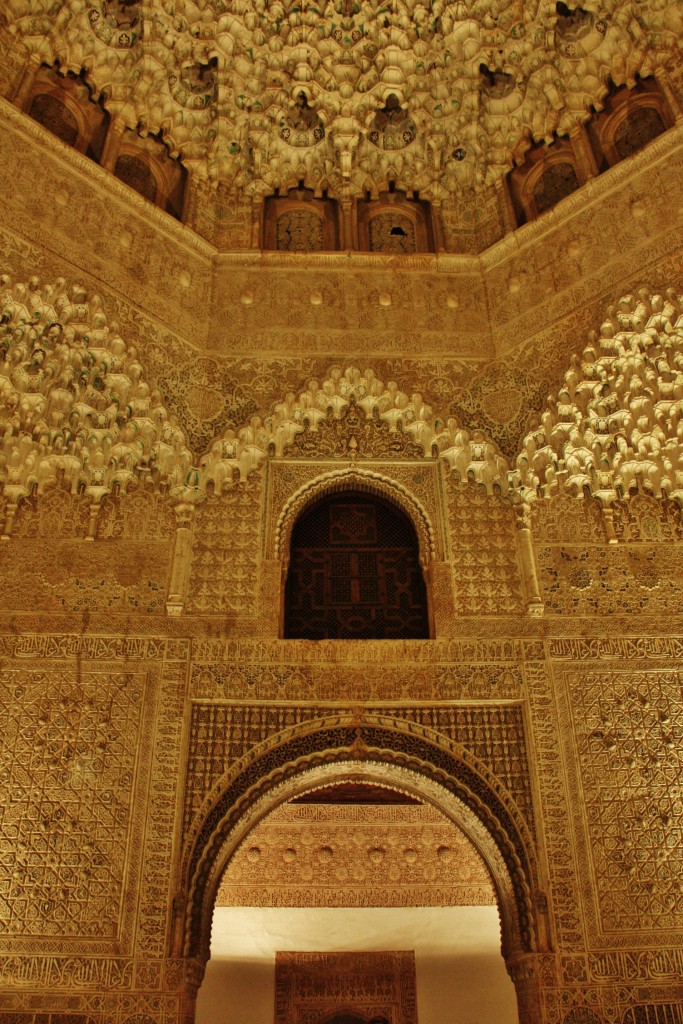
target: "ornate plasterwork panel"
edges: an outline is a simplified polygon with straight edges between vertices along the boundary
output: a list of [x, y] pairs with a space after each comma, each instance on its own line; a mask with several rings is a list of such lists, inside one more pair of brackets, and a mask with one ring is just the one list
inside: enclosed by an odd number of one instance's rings
[[495, 905], [496, 898], [489, 874], [469, 839], [430, 805], [408, 806], [300, 805], [284, 804], [253, 830], [231, 860], [222, 879], [215, 905], [330, 907]]
[[158, 0], [148, 4], [71, 6], [12, 0], [7, 20], [33, 57], [78, 73], [84, 67], [96, 93], [121, 124], [150, 133], [162, 131], [171, 149], [203, 177], [242, 189], [269, 191], [306, 177], [312, 184], [358, 195], [392, 180], [431, 199], [485, 190], [536, 140], [570, 132], [604, 96], [610, 76], [618, 85], [652, 73], [671, 59], [683, 31], [681, 4], [640, 3], [636, 11], [623, 0], [604, 10], [591, 4], [565, 17], [546, 1], [520, 5], [511, 0], [489, 0], [482, 4], [440, 2], [429, 8], [404, 0], [389, 9], [371, 0], [351, 6], [241, 5], [181, 3], [170, 10]]
[[430, 701], [519, 700], [523, 695], [521, 661], [526, 657], [542, 656], [543, 648], [539, 641], [500, 640], [370, 641], [317, 641], [314, 645], [300, 640], [239, 639], [219, 640], [197, 638], [192, 644], [191, 697], [198, 701], [290, 701], [294, 702], [377, 701], [392, 703]]
[[31, 670], [27, 668], [3, 671], [0, 734], [2, 749], [0, 756], [5, 787], [0, 826], [2, 852], [0, 868], [6, 881], [1, 904], [4, 928], [13, 946], [29, 942], [31, 949], [54, 948], [54, 939], [67, 939], [84, 949], [115, 952], [130, 945], [132, 937], [131, 873], [137, 859], [130, 844], [141, 840], [133, 832], [136, 791], [140, 800], [146, 799], [146, 791], [139, 789], [146, 767], [139, 764], [146, 677], [141, 672], [87, 672], [79, 677], [70, 669]]
[[597, 906], [597, 925], [602, 935], [629, 933], [631, 941], [643, 941], [646, 932], [665, 936], [681, 927], [681, 891], [683, 839], [680, 806], [681, 750], [683, 746], [683, 705], [680, 673], [673, 671], [604, 671], [597, 672], [575, 670], [564, 674], [574, 727], [582, 800], [575, 808], [583, 807], [589, 840]]
[[[589, 948], [597, 950], [589, 965], [597, 980], [614, 974], [620, 962], [627, 975], [635, 979], [666, 978], [674, 969], [670, 957], [657, 966], [657, 950], [681, 944], [679, 836], [681, 817], [679, 812], [681, 685], [678, 669], [683, 651], [681, 636], [650, 637], [625, 635], [617, 637], [554, 639], [547, 646], [553, 669], [559, 728], [561, 732], [576, 868], [580, 879], [579, 896]], [[616, 950], [644, 950], [630, 956]], [[598, 952], [612, 948], [615, 954]]]
[[[291, 734], [292, 730], [310, 733], [329, 715], [339, 714], [340, 704], [334, 707], [281, 704], [257, 704], [193, 703], [190, 730], [190, 742], [184, 813], [184, 833], [189, 838], [201, 822], [201, 816], [220, 794], [225, 778], [234, 773], [236, 765], [250, 763], [259, 744], [271, 747]], [[522, 705], [510, 703], [503, 705], [474, 705], [399, 707], [374, 707], [370, 704], [364, 706], [360, 719], [381, 715], [396, 728], [416, 728], [463, 746], [491, 777], [508, 799], [512, 798], [529, 828], [534, 829], [534, 813], [530, 785]], [[344, 714], [352, 714], [349, 707]]]
[[617, 500], [605, 516], [597, 499], [577, 500], [565, 492], [533, 504], [532, 515], [536, 558], [546, 614], [589, 614], [596, 612], [637, 614], [676, 611], [683, 567], [681, 511], [677, 501], [656, 498], [646, 493], [635, 494], [628, 500]]
[[45, 1015], [62, 1024], [138, 1024], [141, 1018], [160, 1024], [176, 1022], [187, 971], [183, 961], [168, 959], [166, 939], [175, 806], [188, 641], [136, 636], [41, 633], [0, 636], [3, 687], [1, 753], [5, 783], [0, 829], [0, 856], [3, 894], [13, 897], [2, 907], [6, 925], [0, 969], [4, 1013], [11, 1019], [41, 1024]]
[[221, 497], [211, 495], [198, 505], [195, 517], [191, 569], [186, 609], [190, 613], [246, 616], [255, 614], [256, 608], [258, 580], [257, 572], [262, 524], [262, 496], [263, 478], [261, 473], [253, 473], [242, 487], [236, 487]]
[[447, 504], [453, 565], [453, 583], [456, 610], [460, 615], [503, 614], [519, 613], [525, 609], [515, 535], [515, 513], [512, 504], [498, 494], [487, 494], [485, 490], [472, 482], [465, 486], [458, 486], [450, 476], [447, 480]]
[[364, 1020], [379, 1018], [391, 1024], [417, 1024], [417, 1014], [414, 952], [409, 951], [365, 953], [324, 953], [276, 952], [275, 1007], [275, 1024], [314, 1024], [332, 1017], [337, 1012], [358, 1012]]

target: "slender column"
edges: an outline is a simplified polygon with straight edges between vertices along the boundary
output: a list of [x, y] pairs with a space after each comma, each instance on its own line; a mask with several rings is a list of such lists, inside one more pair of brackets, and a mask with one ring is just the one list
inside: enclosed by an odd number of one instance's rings
[[543, 614], [544, 606], [541, 599], [537, 573], [531, 537], [531, 508], [526, 502], [515, 507], [516, 515], [516, 532], [518, 552], [527, 604], [527, 610], [530, 615], [538, 616]]
[[614, 509], [608, 506], [603, 506], [602, 512], [608, 543], [617, 545], [618, 541], [614, 526]]
[[122, 138], [126, 127], [124, 123], [120, 118], [114, 117], [110, 122], [102, 152], [100, 160], [100, 165], [113, 173], [118, 159]]
[[284, 596], [284, 584], [286, 577], [286, 568], [279, 559], [261, 559], [259, 567], [259, 614], [263, 635], [276, 638], [280, 635], [283, 626]]
[[541, 996], [540, 983], [539, 959], [538, 954], [514, 954], [506, 959], [506, 967], [515, 987], [517, 997], [519, 1018], [520, 1024], [543, 1024], [544, 1018]]
[[184, 990], [181, 1003], [179, 1019], [179, 1024], [195, 1024], [195, 1011], [197, 994], [205, 973], [205, 964], [196, 958], [186, 960], [185, 969]]
[[6, 515], [3, 532], [0, 536], [0, 541], [9, 541], [12, 534], [15, 518], [18, 506], [18, 501], [11, 501], [6, 508]]
[[350, 198], [342, 198], [340, 202], [341, 212], [341, 222], [340, 226], [341, 230], [340, 246], [341, 250], [353, 250], [358, 248], [354, 238], [353, 209], [353, 200]]
[[599, 171], [597, 163], [585, 129], [582, 125], [576, 125], [570, 131], [569, 136], [581, 173], [582, 180], [580, 184], [585, 184], [586, 181], [598, 175]]
[[506, 234], [517, 230], [517, 220], [507, 180], [504, 176], [503, 178], [496, 179], [495, 186], [498, 198], [498, 205], [504, 229]]
[[190, 567], [195, 506], [189, 503], [182, 503], [175, 507], [176, 519], [177, 523], [168, 596], [166, 602], [167, 614], [176, 616], [181, 614], [186, 596]]
[[443, 229], [442, 206], [441, 202], [436, 200], [431, 202], [432, 223], [432, 227], [434, 238], [434, 246], [437, 253], [446, 251], [444, 231]]
[[90, 514], [88, 532], [86, 540], [91, 542], [95, 540], [96, 529], [98, 513], [99, 513], [100, 505], [99, 500], [91, 503], [89, 510]]
[[262, 248], [262, 238], [265, 234], [265, 225], [263, 224], [264, 208], [264, 199], [262, 195], [253, 195], [252, 200], [251, 239], [251, 248], [258, 249]]

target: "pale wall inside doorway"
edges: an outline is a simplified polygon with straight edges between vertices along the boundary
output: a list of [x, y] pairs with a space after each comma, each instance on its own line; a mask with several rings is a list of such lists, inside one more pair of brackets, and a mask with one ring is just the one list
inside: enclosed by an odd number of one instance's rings
[[515, 992], [501, 956], [498, 908], [486, 906], [482, 907], [333, 909], [329, 908], [216, 908], [214, 913], [210, 961], [198, 998], [196, 1024], [274, 1024], [275, 951], [368, 951], [411, 949], [416, 953], [418, 1016], [420, 1024], [518, 1024]]

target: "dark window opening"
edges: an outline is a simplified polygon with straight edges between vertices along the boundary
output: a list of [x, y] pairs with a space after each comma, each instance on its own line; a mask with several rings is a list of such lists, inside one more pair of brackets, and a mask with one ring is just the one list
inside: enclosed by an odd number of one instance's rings
[[284, 638], [322, 639], [408, 639], [429, 637], [426, 589], [419, 561], [418, 543], [414, 528], [407, 516], [389, 502], [364, 493], [349, 492], [325, 497], [303, 513], [293, 530], [289, 569], [285, 593]]

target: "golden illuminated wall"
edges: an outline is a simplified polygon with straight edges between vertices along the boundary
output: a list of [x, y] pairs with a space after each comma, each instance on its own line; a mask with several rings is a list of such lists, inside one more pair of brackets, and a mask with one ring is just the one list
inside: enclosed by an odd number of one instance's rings
[[[545, 217], [508, 236], [481, 255], [263, 254], [254, 249], [221, 253], [2, 102], [3, 201], [0, 236], [3, 260], [2, 439], [0, 672], [2, 685], [0, 850], [1, 1024], [189, 1024], [207, 946], [211, 904], [225, 862], [247, 825], [302, 787], [352, 771], [415, 791], [469, 829], [495, 883], [502, 912], [505, 951], [525, 1023], [604, 1024], [683, 1021], [682, 756], [681, 484], [680, 127], [589, 184]], [[281, 594], [292, 524], [308, 500], [343, 485], [364, 488], [399, 503], [416, 525], [435, 626], [430, 641], [280, 641]]]

